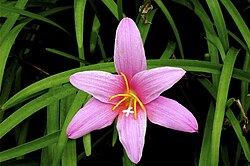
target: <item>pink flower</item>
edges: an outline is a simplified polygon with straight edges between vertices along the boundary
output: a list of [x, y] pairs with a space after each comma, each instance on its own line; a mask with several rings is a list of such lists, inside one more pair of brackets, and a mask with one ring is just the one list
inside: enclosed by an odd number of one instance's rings
[[145, 53], [140, 33], [135, 24], [130, 18], [124, 18], [118, 26], [116, 34], [114, 53], [114, 63], [118, 75], [113, 74], [101, 71], [88, 71], [76, 73], [70, 77], [70, 82], [76, 87], [92, 95], [93, 96], [86, 104], [83, 108], [79, 110], [70, 123], [67, 129], [67, 134], [69, 138], [76, 139], [92, 131], [101, 129], [112, 124], [118, 115], [117, 128], [120, 141], [125, 149], [128, 156], [132, 162], [137, 163], [140, 161], [144, 145], [147, 122], [147, 118], [153, 123], [176, 130], [187, 132], [198, 132], [198, 125], [196, 119], [186, 108], [174, 100], [159, 95], [171, 87], [182, 78], [185, 73], [184, 69], [172, 67], [163, 67], [147, 70]]

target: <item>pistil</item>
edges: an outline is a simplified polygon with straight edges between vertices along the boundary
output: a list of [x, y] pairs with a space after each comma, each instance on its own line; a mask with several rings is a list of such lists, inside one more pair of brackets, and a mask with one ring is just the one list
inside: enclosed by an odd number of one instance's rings
[[[137, 119], [137, 103], [138, 103], [143, 111], [147, 111], [146, 110], [143, 104], [139, 98], [130, 90], [129, 84], [126, 76], [122, 72], [120, 73], [123, 77], [125, 82], [126, 89], [126, 93], [117, 94], [110, 97], [109, 100], [111, 100], [118, 97], [124, 97], [111, 109], [114, 110], [120, 105], [125, 102], [126, 107], [128, 104], [128, 108], [127, 109], [122, 111], [122, 112], [126, 113], [126, 117], [128, 117], [129, 113], [134, 113], [134, 119]], [[133, 109], [133, 111], [130, 110]]]

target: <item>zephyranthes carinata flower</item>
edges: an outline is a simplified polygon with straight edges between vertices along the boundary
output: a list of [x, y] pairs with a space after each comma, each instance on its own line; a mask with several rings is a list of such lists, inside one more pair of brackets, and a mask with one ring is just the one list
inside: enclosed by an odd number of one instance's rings
[[119, 139], [125, 149], [130, 160], [135, 163], [139, 162], [141, 158], [144, 145], [145, 136], [147, 125], [147, 118], [153, 123], [176, 130], [187, 132], [197, 132], [198, 126], [196, 119], [187, 109], [176, 101], [159, 95], [171, 87], [182, 78], [185, 73], [184, 69], [173, 67], [163, 67], [147, 70], [146, 58], [140, 33], [135, 23], [129, 18], [124, 18], [118, 26], [116, 33], [114, 53], [114, 62], [116, 70], [118, 74], [113, 74], [102, 71], [87, 71], [76, 73], [70, 77], [70, 82], [76, 87], [94, 96], [87, 102], [83, 108], [79, 110], [70, 123], [67, 129], [67, 134], [69, 138], [78, 138], [92, 131], [103, 128], [112, 124], [116, 117], [118, 117], [117, 124]]

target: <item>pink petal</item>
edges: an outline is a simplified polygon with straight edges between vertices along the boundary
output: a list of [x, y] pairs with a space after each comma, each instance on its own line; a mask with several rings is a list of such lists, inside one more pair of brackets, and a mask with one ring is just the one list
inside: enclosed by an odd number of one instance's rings
[[119, 139], [123, 146], [129, 158], [132, 162], [137, 163], [139, 162], [141, 158], [145, 140], [146, 126], [147, 117], [146, 119], [146, 113], [141, 110], [138, 110], [137, 117], [136, 121], [133, 114], [131, 114], [127, 117], [122, 113], [119, 115], [117, 124], [117, 128], [119, 136]]
[[99, 71], [86, 71], [84, 72], [79, 72], [74, 74], [70, 77], [70, 81], [73, 85], [79, 89], [84, 91], [92, 95], [97, 99], [103, 102], [108, 103], [116, 103], [118, 99], [115, 99], [109, 102], [109, 98], [114, 95], [120, 93], [124, 93], [125, 89], [124, 81], [121, 75], [115, 75], [107, 72]]
[[156, 68], [149, 70], [145, 70], [138, 73], [132, 78], [131, 83], [131, 88], [137, 95], [144, 104], [146, 104], [152, 101], [158, 97], [159, 97], [161, 93], [170, 88], [177, 82], [182, 78], [185, 73], [184, 69], [172, 67], [159, 67], [161, 68]]
[[123, 72], [127, 77], [129, 81], [132, 77], [132, 76], [141, 71], [146, 69], [147, 68], [146, 63], [146, 59], [143, 45], [139, 30], [133, 20], [129, 18], [123, 18], [117, 28], [115, 41], [114, 56], [114, 61], [116, 69], [118, 73]]
[[176, 130], [187, 132], [198, 132], [198, 126], [197, 122], [195, 118], [190, 111], [189, 111], [183, 106], [174, 100], [160, 96], [160, 97], [150, 103], [146, 105], [147, 114], [150, 121], [156, 124], [169, 128]]
[[80, 109], [69, 124], [66, 132], [68, 137], [74, 139], [78, 138], [84, 135], [89, 133], [94, 130], [98, 130], [110, 125], [111, 125], [118, 114], [118, 111], [112, 111], [111, 109], [113, 105], [109, 104], [104, 104], [106, 103], [101, 102], [94, 98], [91, 98], [82, 109]]

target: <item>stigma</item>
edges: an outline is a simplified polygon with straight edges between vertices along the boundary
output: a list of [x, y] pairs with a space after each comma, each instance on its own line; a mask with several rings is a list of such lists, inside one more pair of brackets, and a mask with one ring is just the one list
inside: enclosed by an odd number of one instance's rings
[[131, 110], [132, 108], [133, 107], [129, 107], [128, 109], [122, 111], [123, 113], [127, 113], [126, 114], [125, 116], [128, 117], [130, 113], [134, 113], [135, 112]]
[[132, 91], [131, 91], [127, 78], [125, 74], [121, 72], [121, 76], [123, 76], [126, 88], [126, 92], [124, 93], [114, 95], [109, 98], [109, 100], [111, 100], [118, 97], [124, 97], [121, 100], [116, 103], [117, 104], [113, 106], [112, 110], [114, 110], [119, 106], [121, 105], [126, 107], [128, 108], [122, 111], [122, 112], [127, 114], [124, 116], [128, 117], [130, 113], [132, 113], [134, 114], [134, 118], [136, 121], [137, 117], [137, 104], [140, 106], [143, 111], [147, 111], [146, 110], [143, 104], [137, 95]]

